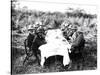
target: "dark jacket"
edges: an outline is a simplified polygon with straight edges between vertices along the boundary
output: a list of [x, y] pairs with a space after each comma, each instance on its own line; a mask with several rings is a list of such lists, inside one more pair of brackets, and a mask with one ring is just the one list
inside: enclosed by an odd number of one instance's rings
[[[76, 34], [74, 40], [72, 42], [72, 47], [71, 48], [72, 52], [76, 50], [80, 51], [84, 48], [85, 42], [85, 40], [82, 32], [76, 32]], [[73, 37], [72, 36], [72, 38], [73, 38]]]
[[35, 34], [32, 34], [30, 32], [27, 38], [27, 45], [30, 49], [31, 48], [33, 41], [35, 37]]

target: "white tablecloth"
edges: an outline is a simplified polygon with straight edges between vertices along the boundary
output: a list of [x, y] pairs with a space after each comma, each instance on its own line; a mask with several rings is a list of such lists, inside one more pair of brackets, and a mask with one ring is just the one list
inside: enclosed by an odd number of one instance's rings
[[70, 60], [68, 50], [70, 49], [71, 45], [70, 44], [66, 45], [67, 44], [63, 44], [59, 43], [61, 44], [56, 43], [58, 44], [49, 43], [44, 45], [43, 45], [39, 47], [39, 48], [41, 52], [41, 65], [43, 65], [44, 61], [44, 57], [48, 58], [49, 57], [55, 55], [60, 55], [64, 56], [63, 63], [64, 65], [68, 65], [70, 62]]

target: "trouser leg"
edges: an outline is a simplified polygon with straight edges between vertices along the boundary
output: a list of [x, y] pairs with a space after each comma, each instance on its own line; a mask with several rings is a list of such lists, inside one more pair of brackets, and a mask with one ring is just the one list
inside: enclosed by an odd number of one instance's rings
[[39, 65], [40, 65], [40, 61], [38, 56], [38, 52], [36, 51], [34, 51], [34, 54]]

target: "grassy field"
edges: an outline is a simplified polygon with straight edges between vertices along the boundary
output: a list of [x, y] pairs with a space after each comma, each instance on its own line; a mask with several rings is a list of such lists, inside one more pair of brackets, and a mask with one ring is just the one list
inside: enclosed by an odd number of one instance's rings
[[[32, 12], [24, 11], [17, 10], [12, 13], [12, 26], [11, 24], [12, 30], [10, 31], [12, 31], [11, 35], [12, 39], [11, 44], [12, 42], [11, 49], [12, 47], [11, 52], [12, 60], [11, 62], [12, 74], [24, 74], [35, 73], [52, 72], [56, 72], [69, 71], [86, 70], [93, 70], [97, 69], [97, 28], [96, 21], [97, 17], [94, 15], [84, 13], [80, 12], [78, 14], [76, 13], [69, 13], [67, 12], [63, 14], [64, 13], [57, 12], [53, 13], [47, 12], [48, 13], [44, 12], [37, 11], [39, 12], [31, 11]], [[48, 70], [48, 68], [43, 68], [37, 64], [36, 58], [34, 56], [30, 57], [29, 61], [27, 61], [25, 65], [22, 64], [24, 59], [25, 59], [26, 54], [25, 56], [24, 43], [24, 41], [28, 34], [27, 31], [27, 26], [30, 24], [34, 24], [35, 20], [39, 20], [44, 22], [42, 23], [48, 26], [50, 25], [54, 25], [53, 21], [55, 20], [59, 22], [58, 24], [60, 25], [63, 22], [69, 20], [69, 22], [73, 23], [77, 22], [81, 28], [84, 32], [84, 36], [86, 41], [84, 50], [83, 51], [84, 61], [80, 59], [76, 60], [71, 63], [71, 67], [68, 69], [66, 65], [65, 69], [59, 61], [54, 62], [56, 63], [51, 64], [51, 66]]]
[[[91, 42], [86, 44], [84, 51], [83, 50], [84, 58], [85, 58], [83, 62], [81, 59], [79, 59], [76, 61], [72, 62], [70, 69], [64, 68], [62, 66], [57, 60], [56, 63], [56, 64], [53, 64], [52, 65], [49, 70], [48, 68], [44, 69], [46, 68], [41, 68], [41, 66], [38, 66], [36, 59], [34, 56], [31, 57], [27, 63], [26, 61], [26, 65], [23, 66], [23, 62], [25, 58], [25, 53], [23, 45], [23, 38], [27, 37], [25, 36], [20, 35], [17, 40], [20, 40], [16, 42], [18, 43], [17, 44], [15, 43], [16, 44], [12, 44], [16, 46], [12, 46], [12, 73], [15, 74], [34, 73], [49, 72], [56, 72], [69, 71], [84, 70], [95, 70], [97, 67], [97, 54], [96, 43], [93, 42], [92, 44]], [[58, 64], [57, 66], [57, 62]], [[33, 64], [30, 64], [31, 63]]]

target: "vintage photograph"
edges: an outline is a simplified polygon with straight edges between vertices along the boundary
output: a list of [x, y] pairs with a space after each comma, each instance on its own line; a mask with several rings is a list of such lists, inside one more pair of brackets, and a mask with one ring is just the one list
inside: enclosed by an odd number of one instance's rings
[[12, 75], [21, 74], [28, 74], [45, 73], [62, 72], [75, 71], [92, 70], [96, 70], [97, 68], [97, 7], [93, 5], [92, 5], [70, 4], [66, 3], [39, 1], [29, 0], [11, 0], [11, 73]]

